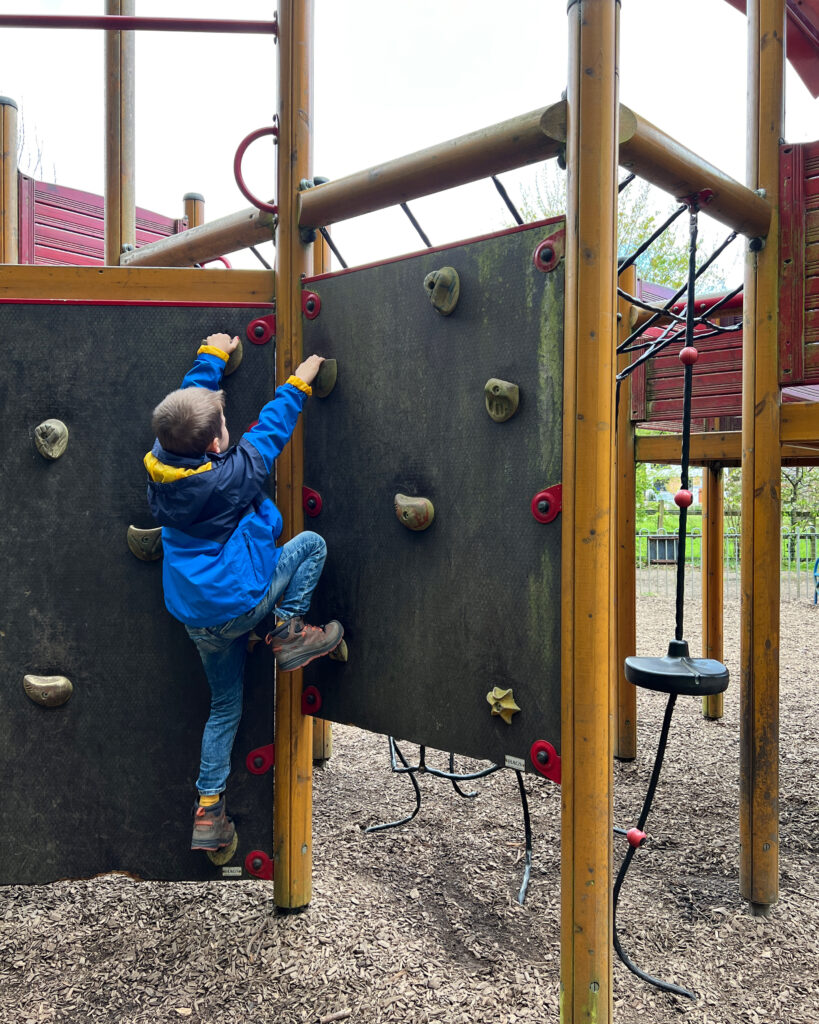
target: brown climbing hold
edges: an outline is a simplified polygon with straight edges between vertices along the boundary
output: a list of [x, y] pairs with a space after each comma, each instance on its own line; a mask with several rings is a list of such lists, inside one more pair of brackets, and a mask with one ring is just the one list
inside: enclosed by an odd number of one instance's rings
[[34, 438], [37, 449], [44, 458], [51, 460], [55, 460], [61, 457], [65, 451], [68, 443], [69, 433], [66, 424], [57, 419], [47, 419], [35, 427]]
[[23, 685], [26, 694], [34, 703], [44, 707], [52, 708], [60, 706], [66, 703], [73, 693], [73, 685], [65, 676], [41, 676], [28, 674], [24, 676]]
[[331, 660], [347, 663], [348, 659], [348, 650], [346, 642], [343, 638], [339, 645], [328, 655]]
[[243, 349], [241, 340], [240, 338], [237, 347], [230, 354], [224, 370], [224, 376], [228, 376], [237, 370], [243, 359]]
[[427, 275], [424, 280], [424, 287], [434, 308], [443, 316], [449, 316], [456, 308], [459, 298], [459, 275], [454, 268], [446, 266]]
[[492, 378], [485, 383], [485, 403], [488, 414], [496, 422], [504, 422], [512, 417], [517, 410], [519, 403], [519, 386], [511, 382]]
[[315, 396], [321, 398], [325, 398], [331, 393], [335, 386], [337, 379], [337, 359], [324, 359], [313, 382], [312, 389]]
[[149, 562], [158, 560], [163, 557], [162, 538], [162, 527], [141, 529], [129, 524], [127, 535], [127, 541], [130, 551], [141, 560]]
[[432, 502], [424, 497], [414, 497], [396, 493], [394, 500], [394, 506], [397, 518], [407, 528], [414, 531], [421, 531], [427, 529], [431, 524], [434, 518], [434, 508]]

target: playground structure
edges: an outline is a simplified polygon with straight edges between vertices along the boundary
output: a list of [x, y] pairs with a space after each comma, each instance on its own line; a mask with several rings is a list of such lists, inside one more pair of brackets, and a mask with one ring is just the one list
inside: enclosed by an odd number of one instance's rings
[[[207, 305], [217, 287], [222, 301], [242, 309], [253, 324], [270, 318], [275, 295], [276, 380], [284, 379], [300, 360], [304, 334], [313, 331], [304, 290], [322, 295], [322, 270], [305, 233], [359, 214], [550, 157], [564, 156], [569, 171], [563, 327], [561, 590], [559, 625], [562, 667], [560, 733], [563, 796], [561, 986], [564, 1021], [611, 1020], [612, 757], [634, 757], [636, 738], [636, 689], [624, 680], [622, 663], [634, 650], [634, 461], [678, 462], [679, 440], [670, 436], [636, 438], [629, 402], [620, 401], [615, 445], [614, 377], [628, 362], [614, 347], [628, 336], [632, 311], [627, 299], [616, 300], [617, 162], [680, 199], [698, 198], [712, 216], [749, 240], [744, 287], [740, 389], [736, 346], [715, 408], [742, 421], [726, 430], [713, 408], [700, 410], [703, 429], [691, 437], [691, 461], [703, 466], [706, 507], [703, 580], [704, 655], [721, 660], [721, 466], [743, 464], [741, 856], [741, 889], [753, 912], [766, 912], [778, 894], [778, 711], [779, 484], [782, 461], [819, 461], [819, 407], [814, 403], [781, 403], [781, 388], [819, 381], [815, 358], [815, 147], [781, 146], [785, 27], [809, 16], [807, 6], [767, 0], [749, 2], [748, 185], [736, 183], [618, 103], [616, 69], [618, 6], [615, 0], [571, 2], [569, 79], [566, 101], [335, 182], [300, 191], [299, 183], [311, 180], [310, 81], [312, 10], [308, 0], [282, 2], [276, 23], [279, 63], [276, 277], [265, 271], [186, 270], [272, 235], [274, 212], [253, 208], [209, 225], [190, 218], [190, 230], [135, 249], [133, 185], [133, 132], [127, 99], [133, 79], [128, 29], [173, 27], [159, 19], [136, 19], [128, 0], [108, 0], [108, 18], [79, 19], [108, 30], [108, 137], [104, 272], [19, 266], [12, 104], [3, 105], [2, 213], [0, 296], [13, 327], [50, 302], [78, 304], [73, 338], [96, 300]], [[277, 684], [273, 855], [276, 904], [284, 908], [301, 908], [310, 902], [311, 716], [303, 713], [301, 675]], [[298, 434], [278, 463], [278, 501], [290, 535], [302, 526], [305, 446]], [[180, 341], [208, 320], [205, 315], [172, 327]], [[658, 421], [676, 422], [673, 390]], [[245, 346], [262, 379], [261, 352]], [[257, 394], [248, 394], [237, 418], [249, 413]], [[168, 372], [176, 372], [187, 355], [174, 355]], [[707, 713], [716, 716], [721, 708], [710, 697]]]

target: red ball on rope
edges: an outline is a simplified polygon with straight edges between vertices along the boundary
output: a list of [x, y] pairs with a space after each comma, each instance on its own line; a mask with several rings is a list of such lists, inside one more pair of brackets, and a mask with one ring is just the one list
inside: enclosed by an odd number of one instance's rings
[[674, 495], [674, 501], [677, 506], [681, 508], [687, 508], [692, 504], [693, 496], [689, 490], [681, 489]]
[[698, 356], [698, 350], [692, 346], [686, 346], [680, 351], [679, 356], [680, 361], [685, 365], [692, 365], [697, 362]]

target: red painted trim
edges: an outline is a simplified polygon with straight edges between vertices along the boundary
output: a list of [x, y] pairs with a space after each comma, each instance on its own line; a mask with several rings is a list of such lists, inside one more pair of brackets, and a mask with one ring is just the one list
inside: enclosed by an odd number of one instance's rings
[[138, 17], [110, 15], [94, 16], [75, 16], [10, 14], [0, 16], [0, 26], [15, 28], [102, 29], [112, 31], [130, 31], [134, 30], [266, 34], [277, 35], [278, 30], [277, 21], [248, 20], [244, 21], [230, 20]]
[[123, 300], [59, 299], [33, 298], [0, 298], [0, 304], [59, 305], [112, 306], [210, 308], [275, 308], [275, 304], [267, 302], [207, 302], [160, 300]]
[[314, 282], [338, 277], [359, 271], [401, 262], [425, 254], [432, 254], [444, 252], [478, 242], [501, 237], [565, 221], [565, 217], [554, 217], [516, 226], [493, 233], [476, 236], [442, 245], [418, 250], [383, 260], [360, 265], [305, 278], [302, 284], [309, 284]]

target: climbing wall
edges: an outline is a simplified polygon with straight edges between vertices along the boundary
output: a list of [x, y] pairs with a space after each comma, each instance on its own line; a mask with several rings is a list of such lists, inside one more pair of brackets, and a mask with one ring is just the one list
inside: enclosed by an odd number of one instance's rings
[[[560, 746], [560, 514], [563, 303], [563, 221], [537, 225], [363, 269], [324, 276], [305, 282], [305, 348], [337, 361], [337, 382], [327, 397], [310, 399], [305, 416], [305, 525], [327, 538], [329, 556], [311, 611], [317, 621], [339, 618], [346, 630], [348, 662], [321, 659], [305, 670], [306, 707], [322, 717], [451, 752], [531, 771], [533, 744]], [[432, 297], [452, 298], [449, 270], [458, 272], [458, 304], [447, 316], [434, 307]]]
[[[245, 713], [235, 747], [228, 801], [241, 837], [237, 854], [225, 870], [188, 850], [201, 732], [208, 710], [207, 684], [196, 652], [182, 627], [163, 608], [160, 561], [143, 561], [132, 553], [126, 540], [129, 526], [152, 528], [142, 456], [151, 447], [150, 417], [153, 406], [182, 380], [203, 337], [222, 330], [245, 337], [246, 325], [271, 309], [146, 305], [5, 303], [0, 304], [0, 335], [4, 340], [5, 363], [0, 389], [4, 420], [4, 465], [0, 480], [4, 525], [0, 540], [5, 577], [0, 625], [0, 833], [4, 837], [0, 883], [36, 882], [120, 870], [153, 879], [198, 879], [249, 876], [244, 860], [262, 870], [272, 845], [272, 778], [266, 753], [249, 754], [272, 743], [272, 667], [266, 647], [259, 645], [249, 659]], [[225, 382], [228, 427], [236, 440], [272, 392], [273, 346], [245, 343], [243, 364]], [[68, 445], [57, 459], [42, 456], [35, 443], [36, 427], [51, 418], [68, 426]], [[26, 694], [25, 675], [66, 677], [74, 688], [66, 703], [47, 707], [49, 685]]]

